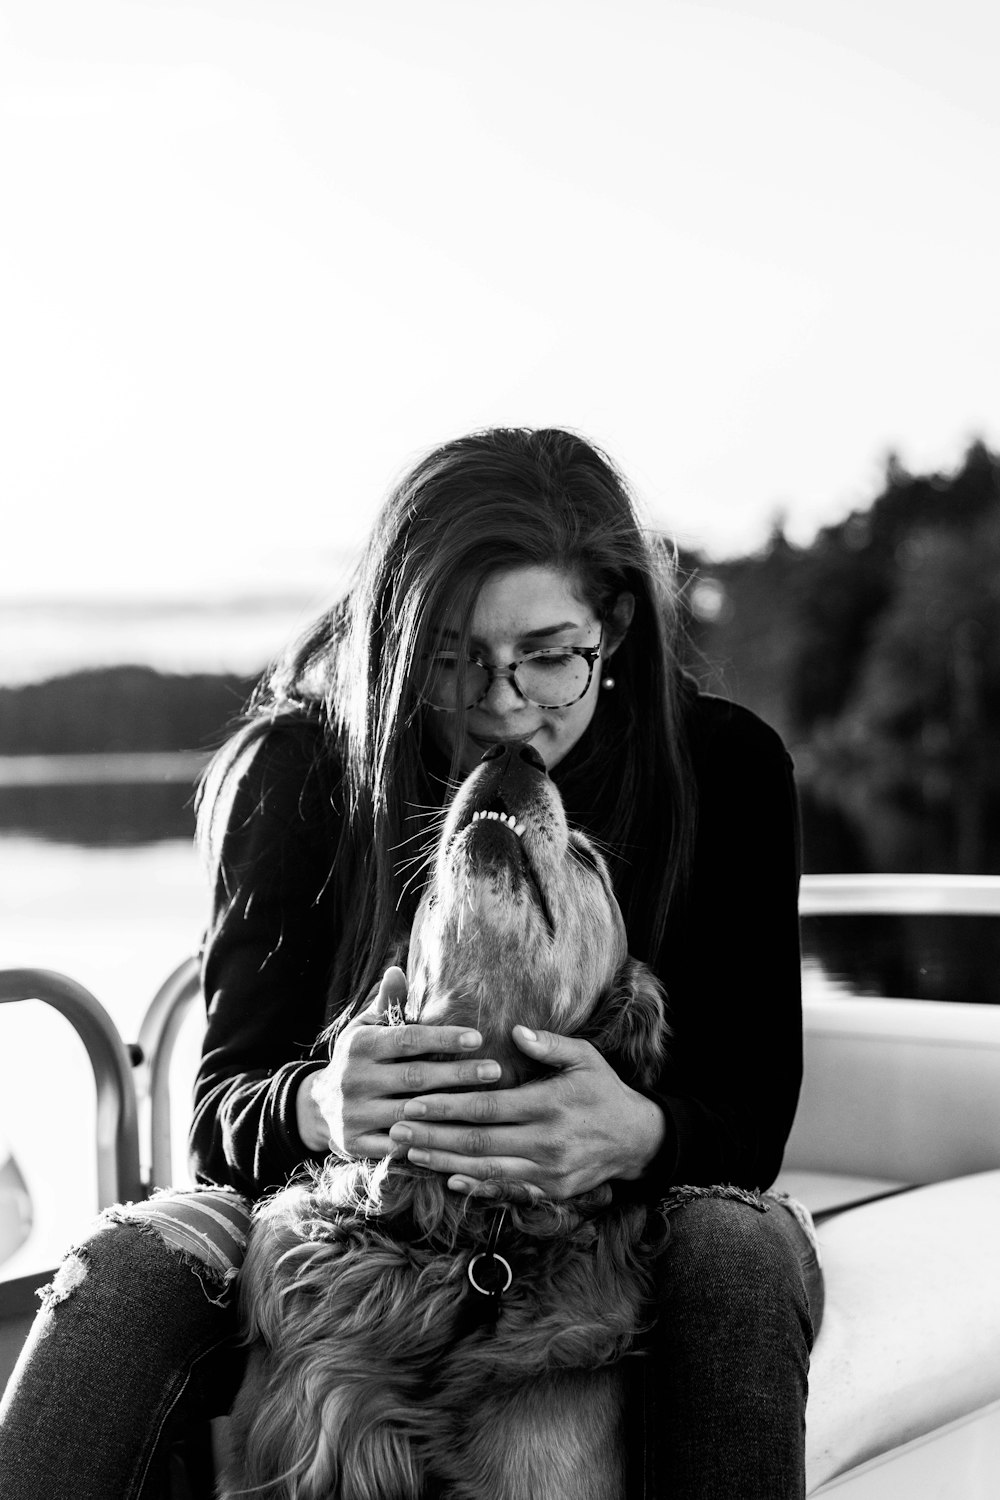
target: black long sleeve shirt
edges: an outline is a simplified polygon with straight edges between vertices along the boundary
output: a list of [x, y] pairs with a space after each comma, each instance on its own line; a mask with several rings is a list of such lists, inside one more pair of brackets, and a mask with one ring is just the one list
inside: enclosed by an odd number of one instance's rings
[[[731, 1183], [764, 1189], [774, 1181], [795, 1110], [803, 1070], [797, 901], [800, 864], [797, 807], [790, 759], [777, 735], [748, 710], [714, 696], [697, 695], [688, 710], [688, 737], [698, 805], [697, 834], [686, 897], [669, 919], [666, 937], [651, 965], [666, 988], [673, 1034], [668, 1062], [650, 1095], [662, 1108], [666, 1127], [663, 1144], [640, 1189], [655, 1198], [673, 1184]], [[282, 1183], [310, 1154], [297, 1133], [295, 1094], [305, 1075], [326, 1062], [311, 1051], [326, 1021], [330, 969], [342, 921], [328, 876], [339, 838], [338, 771], [319, 747], [320, 729], [305, 723], [273, 730], [246, 753], [229, 809], [203, 969], [208, 1019], [190, 1143], [198, 1181], [228, 1184], [254, 1198]]]

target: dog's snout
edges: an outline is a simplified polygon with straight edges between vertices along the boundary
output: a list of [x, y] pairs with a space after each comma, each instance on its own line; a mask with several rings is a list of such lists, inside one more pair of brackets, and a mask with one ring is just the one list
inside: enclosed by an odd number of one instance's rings
[[490, 746], [482, 755], [482, 763], [503, 759], [512, 763], [517, 759], [522, 760], [534, 769], [545, 773], [546, 768], [544, 760], [536, 748], [527, 741], [515, 741], [511, 742], [498, 742]]

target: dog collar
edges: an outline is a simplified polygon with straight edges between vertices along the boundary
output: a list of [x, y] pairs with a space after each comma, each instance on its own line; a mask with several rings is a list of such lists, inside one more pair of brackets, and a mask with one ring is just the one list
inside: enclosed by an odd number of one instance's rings
[[485, 1250], [475, 1251], [467, 1264], [467, 1277], [474, 1291], [487, 1300], [487, 1306], [483, 1309], [490, 1321], [495, 1322], [499, 1314], [501, 1299], [512, 1283], [513, 1273], [510, 1264], [497, 1250], [497, 1244], [507, 1213], [506, 1206], [495, 1209]]

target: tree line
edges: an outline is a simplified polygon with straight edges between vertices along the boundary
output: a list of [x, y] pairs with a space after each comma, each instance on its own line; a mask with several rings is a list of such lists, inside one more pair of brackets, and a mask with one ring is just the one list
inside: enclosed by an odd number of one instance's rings
[[[790, 741], [805, 775], [864, 775], [892, 788], [938, 782], [943, 789], [965, 776], [1000, 780], [1000, 543], [1000, 457], [975, 440], [954, 472], [912, 475], [895, 456], [889, 457], [880, 491], [869, 506], [820, 531], [808, 547], [791, 546], [779, 525], [760, 553], [711, 566], [695, 558], [688, 584], [694, 669], [710, 684], [730, 691], [776, 725]], [[707, 586], [709, 609], [697, 607]]]
[[232, 674], [166, 674], [145, 666], [126, 665], [80, 671], [41, 682], [0, 689], [0, 755], [142, 752], [172, 750], [209, 751], [221, 744], [246, 701], [256, 679]]

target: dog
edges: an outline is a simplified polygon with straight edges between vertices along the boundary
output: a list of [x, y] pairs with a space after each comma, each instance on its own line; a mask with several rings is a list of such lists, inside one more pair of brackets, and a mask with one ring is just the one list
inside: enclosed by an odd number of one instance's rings
[[[613, 1500], [624, 1493], [623, 1358], [642, 1320], [657, 1243], [654, 1215], [641, 1204], [614, 1201], [608, 1184], [569, 1201], [532, 1200], [511, 1183], [492, 1183], [492, 1198], [450, 1193], [442, 1176], [394, 1155], [375, 1163], [331, 1156], [323, 1167], [258, 1206], [241, 1280], [241, 1310], [252, 1353], [232, 1424], [235, 1465], [223, 1495], [249, 1494], [307, 1500]], [[569, 829], [559, 794], [536, 750], [523, 744], [493, 747], [461, 786], [448, 811], [409, 940], [407, 1021], [475, 1026], [483, 1035], [482, 1054], [501, 1063], [500, 1088], [538, 1077], [538, 1068], [512, 1043], [515, 1022], [589, 1040], [629, 1083], [648, 1085], [661, 1067], [668, 1036], [664, 993], [649, 969], [628, 955], [625, 930], [605, 861], [584, 834]]]

